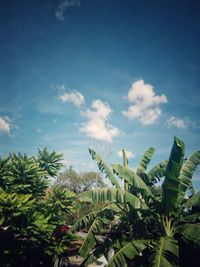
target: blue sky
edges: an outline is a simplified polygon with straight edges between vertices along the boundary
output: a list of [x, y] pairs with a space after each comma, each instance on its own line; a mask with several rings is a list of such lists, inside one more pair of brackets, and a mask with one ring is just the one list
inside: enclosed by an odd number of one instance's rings
[[[143, 153], [151, 145], [157, 150], [152, 164], [169, 157], [174, 135], [185, 141], [186, 156], [200, 148], [200, 78], [199, 74], [200, 70], [200, 5], [197, 1], [185, 0], [179, 1], [93, 0], [30, 0], [12, 1], [0, 0], [0, 141], [1, 155], [19, 151], [34, 155], [38, 148], [46, 147], [64, 153], [66, 166], [72, 165], [79, 171], [94, 169], [94, 165], [88, 152], [88, 147], [92, 147], [104, 155], [108, 162], [122, 161], [118, 156], [118, 151], [125, 147], [130, 153], [130, 165], [134, 167]], [[196, 184], [200, 178], [197, 172], [195, 176]]]

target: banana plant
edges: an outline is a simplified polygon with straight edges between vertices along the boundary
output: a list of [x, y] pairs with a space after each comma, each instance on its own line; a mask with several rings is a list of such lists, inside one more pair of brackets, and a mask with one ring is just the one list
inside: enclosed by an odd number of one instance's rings
[[[106, 209], [110, 209], [117, 217], [117, 214], [125, 214], [124, 216], [132, 210], [134, 209], [138, 210], [147, 208], [144, 199], [142, 199], [141, 194], [137, 195], [132, 194], [129, 190], [134, 184], [138, 189], [140, 188], [145, 195], [152, 196], [151, 191], [141, 178], [128, 167], [128, 160], [126, 156], [125, 150], [122, 150], [123, 156], [123, 166], [115, 164], [116, 165], [112, 165], [112, 169], [108, 166], [104, 160], [93, 150], [89, 149], [92, 159], [96, 161], [100, 171], [104, 172], [106, 176], [110, 180], [114, 187], [115, 188], [104, 188], [96, 190], [89, 191], [81, 194], [79, 200], [83, 202], [89, 201], [93, 198], [93, 202], [102, 203], [107, 203]], [[93, 221], [83, 220], [86, 219], [84, 217], [80, 219], [79, 226], [82, 219], [84, 222], [84, 226], [89, 226], [88, 230], [88, 234], [84, 241], [83, 245], [80, 249], [81, 256], [86, 257], [89, 255], [89, 251], [93, 249], [98, 243], [97, 240], [95, 243], [95, 234], [97, 234], [100, 227], [96, 227], [99, 225], [103, 226], [101, 219], [102, 213], [101, 211], [99, 212], [95, 212], [95, 217]], [[138, 171], [146, 170], [149, 163], [154, 152], [154, 148], [149, 148], [145, 153], [142, 158], [138, 166]], [[117, 176], [123, 178], [119, 174], [121, 170], [123, 174], [124, 188], [120, 186]], [[85, 216], [91, 219], [93, 216], [92, 212]], [[119, 209], [120, 203], [123, 204], [123, 208]], [[116, 209], [116, 205], [118, 205], [118, 210]], [[123, 172], [125, 169], [125, 174]], [[115, 219], [115, 216], [112, 218]], [[91, 197], [90, 192], [92, 195]]]
[[[89, 191], [79, 196], [80, 201], [90, 201], [98, 203], [104, 203], [108, 201], [112, 203], [119, 204], [123, 211], [117, 213], [119, 220], [118, 225], [114, 227], [122, 234], [116, 238], [116, 240], [111, 229], [110, 236], [111, 242], [107, 242], [115, 251], [114, 255], [108, 262], [107, 266], [112, 267], [128, 266], [131, 261], [137, 266], [154, 266], [158, 267], [169, 266], [180, 266], [182, 259], [180, 256], [185, 243], [200, 250], [200, 196], [199, 192], [190, 197], [187, 196], [187, 190], [192, 187], [192, 177], [194, 172], [200, 163], [200, 151], [195, 152], [184, 161], [184, 142], [175, 137], [169, 160], [158, 164], [147, 173], [147, 166], [154, 152], [151, 147], [138, 165], [135, 172], [130, 169], [127, 163], [123, 165], [116, 164], [112, 165], [114, 172], [128, 184], [128, 191], [121, 188], [108, 188]], [[151, 186], [159, 179], [164, 176], [165, 178], [162, 187], [162, 197], [158, 200], [154, 195]], [[91, 246], [92, 254], [86, 249], [84, 256], [95, 256], [95, 250], [99, 256], [98, 246], [95, 248], [96, 243]], [[125, 233], [120, 226], [123, 222]], [[94, 232], [94, 237], [97, 232], [97, 227]], [[105, 245], [101, 250], [106, 249]], [[98, 221], [98, 216], [94, 219]]]

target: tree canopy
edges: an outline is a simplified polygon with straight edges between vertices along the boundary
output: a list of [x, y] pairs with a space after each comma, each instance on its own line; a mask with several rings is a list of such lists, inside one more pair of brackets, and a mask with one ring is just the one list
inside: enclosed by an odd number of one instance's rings
[[63, 171], [59, 173], [56, 179], [55, 184], [55, 185], [69, 190], [77, 194], [83, 192], [87, 190], [105, 186], [107, 185], [103, 182], [103, 178], [101, 174], [93, 171], [87, 172], [78, 173], [78, 172], [74, 170], [72, 166], [70, 166], [70, 167]]

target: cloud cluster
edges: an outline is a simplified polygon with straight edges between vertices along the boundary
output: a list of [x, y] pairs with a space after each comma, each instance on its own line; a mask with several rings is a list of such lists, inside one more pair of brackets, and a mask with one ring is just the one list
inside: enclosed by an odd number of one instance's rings
[[75, 6], [80, 6], [80, 1], [78, 0], [60, 0], [59, 3], [59, 4], [55, 13], [56, 18], [60, 20], [64, 20], [64, 14], [66, 11], [68, 9]]
[[91, 105], [91, 109], [87, 109], [85, 112], [81, 112], [81, 115], [87, 119], [88, 120], [84, 123], [83, 123], [81, 129], [80, 127], [80, 131], [86, 134], [87, 136], [101, 141], [112, 142], [112, 139], [120, 134], [120, 132], [118, 128], [112, 125], [107, 122], [109, 117], [112, 112], [111, 108], [110, 107], [107, 103], [105, 103], [100, 100], [94, 100]]
[[[135, 153], [131, 151], [125, 150], [126, 156], [128, 158], [133, 158], [137, 155]], [[118, 156], [121, 158], [123, 158], [123, 154], [121, 150], [117, 152]]]
[[7, 134], [9, 134], [11, 130], [11, 122], [9, 118], [7, 117], [0, 117], [0, 132]]
[[127, 111], [123, 111], [124, 116], [128, 117], [130, 119], [137, 119], [144, 125], [149, 125], [153, 123], [160, 117], [161, 113], [160, 104], [166, 103], [168, 98], [164, 95], [156, 95], [153, 86], [149, 84], [145, 84], [143, 80], [139, 80], [132, 84], [132, 86], [130, 90], [129, 91], [127, 98], [130, 104], [130, 105]]
[[60, 101], [64, 103], [66, 102], [70, 102], [74, 104], [76, 107], [80, 107], [83, 103], [84, 105], [84, 97], [80, 92], [76, 91], [75, 92], [69, 93], [65, 93], [59, 96]]
[[175, 127], [179, 129], [185, 129], [189, 126], [189, 122], [186, 120], [176, 117], [172, 116], [173, 117], [170, 117], [167, 121], [168, 126], [171, 127]]

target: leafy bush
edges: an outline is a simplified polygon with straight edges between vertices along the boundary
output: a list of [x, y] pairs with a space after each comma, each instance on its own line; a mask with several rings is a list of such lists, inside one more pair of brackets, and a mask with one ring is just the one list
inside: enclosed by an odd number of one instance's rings
[[71, 233], [70, 227], [66, 224], [65, 217], [71, 206], [75, 195], [59, 188], [52, 189], [49, 185], [49, 178], [55, 176], [63, 165], [59, 162], [63, 156], [53, 151], [50, 153], [45, 149], [39, 151], [38, 157], [30, 157], [20, 154], [10, 154], [10, 156], [5, 158], [0, 158], [0, 250], [1, 267], [21, 266], [20, 267], [52, 266], [57, 258], [65, 252], [69, 243], [77, 237]]

